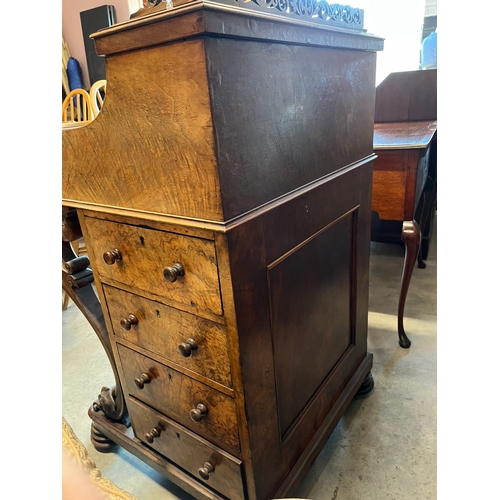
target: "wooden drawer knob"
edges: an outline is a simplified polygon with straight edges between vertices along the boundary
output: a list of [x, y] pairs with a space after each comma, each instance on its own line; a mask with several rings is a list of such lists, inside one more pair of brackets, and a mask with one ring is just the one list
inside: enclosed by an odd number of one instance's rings
[[198, 471], [199, 476], [204, 480], [207, 481], [209, 480], [209, 475], [214, 472], [215, 468], [210, 462], [205, 462], [203, 466], [204, 467], [199, 468]]
[[151, 378], [149, 374], [145, 373], [144, 372], [141, 376], [134, 379], [134, 382], [137, 387], [142, 390], [143, 389], [145, 384], [149, 384], [151, 382]]
[[200, 422], [207, 414], [208, 413], [208, 409], [202, 404], [198, 404], [196, 408], [197, 409], [192, 409], [190, 412], [190, 416], [192, 420], [196, 422]]
[[154, 439], [160, 437], [161, 431], [158, 427], [153, 427], [150, 432], [145, 434], [145, 438], [148, 443], [153, 443]]
[[185, 358], [187, 358], [191, 356], [193, 350], [194, 351], [198, 349], [197, 345], [194, 339], [189, 338], [184, 342], [179, 345], [178, 348], [179, 353]]
[[120, 324], [123, 330], [129, 331], [131, 329], [132, 325], [137, 325], [138, 323], [138, 319], [133, 314], [129, 314], [129, 316], [120, 320]]
[[165, 268], [163, 273], [166, 280], [170, 282], [174, 282], [176, 281], [178, 277], [180, 277], [184, 276], [185, 272], [183, 267], [181, 263], [176, 263], [171, 266]]
[[121, 252], [117, 249], [113, 249], [112, 251], [108, 251], [103, 254], [103, 258], [106, 264], [111, 265], [112, 265], [117, 261], [121, 261], [122, 257]]

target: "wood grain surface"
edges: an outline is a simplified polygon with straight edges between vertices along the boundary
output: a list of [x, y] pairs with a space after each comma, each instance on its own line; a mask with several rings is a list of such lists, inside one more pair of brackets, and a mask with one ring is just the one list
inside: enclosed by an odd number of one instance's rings
[[347, 51], [271, 43], [264, 44], [252, 41], [210, 38], [206, 40], [208, 75], [212, 105], [219, 171], [226, 220], [233, 218], [371, 154], [373, 133], [374, 81], [375, 53]]
[[390, 149], [419, 149], [426, 148], [435, 135], [437, 128], [437, 121], [427, 121], [409, 122], [383, 123], [376, 123], [374, 126], [374, 133], [373, 146], [375, 151]]
[[[120, 379], [126, 392], [133, 429], [119, 430], [90, 411], [95, 427], [163, 473], [162, 468], [198, 499], [261, 500], [290, 497], [346, 409], [373, 364], [367, 349], [368, 288], [376, 51], [382, 48], [383, 40], [360, 31], [315, 27], [314, 23], [300, 22], [196, 2], [184, 7], [104, 30], [95, 37], [98, 53], [107, 55], [107, 97], [99, 117], [86, 127], [63, 131], [63, 204], [86, 210], [82, 227], [101, 300]], [[173, 348], [200, 330], [196, 353], [177, 362]], [[165, 280], [163, 271], [180, 263], [184, 269], [173, 283]], [[204, 482], [197, 472], [208, 462], [216, 468]]]
[[133, 398], [129, 398], [128, 404], [132, 423], [135, 433], [141, 440], [145, 441], [144, 436], [154, 427], [161, 428], [160, 436], [149, 445], [173, 461], [200, 481], [203, 482], [198, 474], [198, 470], [206, 461], [210, 461], [216, 468], [205, 484], [218, 491], [226, 497], [232, 500], [245, 500], [241, 474], [241, 461], [185, 429], [163, 415], [142, 404]]
[[328, 46], [343, 49], [373, 51], [382, 50], [384, 45], [383, 39], [365, 31], [347, 31], [315, 26], [312, 21], [293, 23], [288, 19], [280, 19], [279, 16], [268, 17], [260, 13], [231, 7], [214, 3], [208, 8], [200, 2], [194, 2], [180, 9], [176, 9], [143, 19], [133, 20], [125, 24], [119, 24], [92, 34], [98, 55], [108, 55], [170, 42], [203, 34], [214, 36], [228, 36], [265, 41], [277, 41], [281, 43], [292, 43], [313, 46]]
[[62, 195], [67, 204], [77, 201], [104, 206], [116, 207], [211, 220], [222, 220], [219, 182], [216, 173], [216, 164], [203, 40], [152, 47], [147, 50], [147, 57], [141, 50], [108, 57], [106, 61], [107, 81], [106, 99], [98, 117], [86, 127], [63, 131], [63, 164]]
[[372, 207], [374, 211], [378, 213], [380, 218], [386, 220], [404, 220], [405, 197], [407, 172], [389, 171], [373, 171], [373, 198]]
[[[235, 404], [233, 399], [172, 369], [119, 344], [117, 348], [124, 375], [124, 384], [129, 394], [133, 396], [216, 444], [233, 453], [238, 454], [240, 450]], [[202, 403], [208, 408], [208, 414], [199, 422], [193, 421], [190, 416], [190, 411]], [[152, 380], [140, 390], [133, 381], [144, 373], [149, 373]]]
[[[88, 237], [93, 243], [91, 252], [93, 257], [92, 261], [103, 282], [128, 284], [132, 288], [149, 292], [170, 300], [173, 305], [181, 304], [184, 309], [195, 314], [200, 309], [206, 309], [215, 314], [222, 314], [214, 241], [166, 232], [91, 218], [86, 218]], [[186, 273], [174, 282], [167, 281], [164, 276], [164, 269], [176, 263], [181, 263]], [[112, 265], [107, 265], [103, 258], [104, 253], [118, 248], [123, 258]]]
[[[227, 235], [241, 364], [256, 494], [257, 499], [272, 498], [308, 445], [366, 355], [368, 296], [369, 235], [371, 200], [372, 162], [360, 162], [354, 168], [334, 174], [330, 180], [230, 230]], [[321, 246], [319, 262], [328, 262], [328, 269], [356, 269], [348, 278], [349, 290], [345, 289], [345, 275], [342, 286], [330, 289], [329, 304], [325, 305], [317, 295], [308, 289], [309, 269], [319, 261], [297, 252], [300, 261], [292, 269], [287, 283], [297, 281], [293, 286], [269, 291], [280, 283], [268, 280], [268, 267], [338, 219], [351, 216], [354, 211], [358, 212], [356, 223], [351, 225], [353, 254], [344, 252], [350, 241], [345, 235], [340, 243], [335, 240]], [[294, 422], [285, 436], [279, 422], [286, 417], [278, 412], [277, 386], [285, 383], [283, 376], [289, 370], [297, 369], [294, 381], [300, 380], [300, 371], [306, 362], [298, 348], [301, 342], [316, 341], [324, 332], [320, 324], [335, 317], [336, 303], [340, 307], [350, 301], [352, 305], [352, 313], [347, 320], [343, 317], [333, 335], [324, 335], [322, 348], [329, 353], [319, 365], [310, 356], [306, 374], [317, 382], [302, 392], [301, 386], [294, 385], [306, 407], [292, 408], [286, 418]], [[300, 311], [305, 311], [292, 339], [296, 344], [291, 357], [273, 345], [273, 330], [275, 323], [270, 296], [278, 297], [283, 309], [280, 313], [281, 318], [300, 316]], [[336, 364], [336, 343], [345, 345], [351, 337], [354, 344]], [[331, 245], [341, 247], [336, 250], [337, 262], [329, 262]], [[312, 269], [310, 279], [320, 282], [320, 270]], [[301, 300], [304, 304], [296, 311]]]
[[417, 70], [413, 71], [392, 72], [376, 87], [375, 123], [432, 120], [437, 120], [437, 70]]
[[[231, 375], [225, 327], [195, 315], [189, 314], [168, 306], [116, 288], [104, 286], [105, 299], [110, 315], [115, 335], [157, 355], [228, 387], [232, 387]], [[191, 338], [196, 342], [197, 348], [189, 357], [183, 357], [178, 350], [179, 345]], [[124, 318], [133, 313], [138, 318], [138, 324], [133, 326], [128, 330], [124, 330], [119, 323]]]
[[405, 221], [412, 221], [415, 215], [428, 174], [429, 164], [430, 142], [425, 141], [423, 146], [416, 146], [414, 142], [410, 147], [400, 144], [395, 140], [390, 147], [376, 150], [378, 156], [374, 163], [372, 208], [382, 220]]
[[351, 288], [354, 284], [352, 263], [354, 219], [356, 214], [350, 213], [321, 231], [268, 267], [269, 296], [271, 305], [272, 333], [278, 411], [282, 438], [354, 340], [351, 319], [352, 311]]

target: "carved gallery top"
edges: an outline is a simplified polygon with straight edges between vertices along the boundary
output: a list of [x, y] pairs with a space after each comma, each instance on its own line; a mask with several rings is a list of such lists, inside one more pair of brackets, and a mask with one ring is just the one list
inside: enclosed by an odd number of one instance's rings
[[326, 0], [218, 0], [212, 1], [208, 0], [148, 0], [145, 7], [129, 16], [133, 19], [158, 13], [164, 11], [168, 11], [189, 4], [202, 4], [209, 6], [225, 7], [231, 9], [244, 9], [267, 15], [276, 15], [292, 19], [334, 26], [353, 30], [363, 30], [364, 22], [364, 13], [362, 9], [336, 3], [330, 3]]

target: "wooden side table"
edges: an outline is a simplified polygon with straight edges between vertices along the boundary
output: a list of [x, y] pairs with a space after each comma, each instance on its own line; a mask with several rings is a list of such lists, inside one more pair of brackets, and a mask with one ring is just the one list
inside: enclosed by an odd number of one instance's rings
[[[432, 178], [428, 176], [430, 161], [431, 143], [436, 136], [437, 120], [423, 121], [388, 123], [376, 123], [374, 129], [374, 151], [378, 158], [374, 161], [372, 207], [372, 211], [377, 212], [381, 220], [399, 221], [403, 223], [401, 238], [405, 245], [405, 257], [398, 310], [398, 325], [399, 345], [404, 348], [410, 347], [411, 343], [405, 332], [403, 324], [404, 309], [408, 290], [414, 266], [418, 258], [420, 267], [426, 267], [419, 253], [422, 235], [421, 228], [425, 227], [433, 204], [435, 189]], [[421, 200], [421, 209], [417, 212]]]

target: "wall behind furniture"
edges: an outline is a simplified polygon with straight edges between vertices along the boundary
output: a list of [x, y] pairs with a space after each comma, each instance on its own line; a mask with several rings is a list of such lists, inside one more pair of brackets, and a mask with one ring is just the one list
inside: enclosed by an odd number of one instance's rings
[[80, 12], [104, 5], [112, 5], [115, 7], [116, 21], [118, 23], [128, 20], [131, 14], [137, 11], [142, 5], [142, 0], [109, 0], [107, 3], [106, 0], [62, 0], [62, 35], [68, 46], [71, 56], [75, 58], [79, 63], [81, 67], [84, 87], [88, 90], [89, 86], [89, 78], [83, 37], [80, 18]]
[[[341, 4], [346, 3], [352, 6], [364, 9], [364, 25], [368, 32], [385, 39], [384, 50], [377, 53], [376, 84], [380, 83], [388, 74], [394, 72], [419, 70], [422, 27], [426, 4], [426, 0], [350, 0]], [[333, 0], [329, 0], [333, 4]]]

